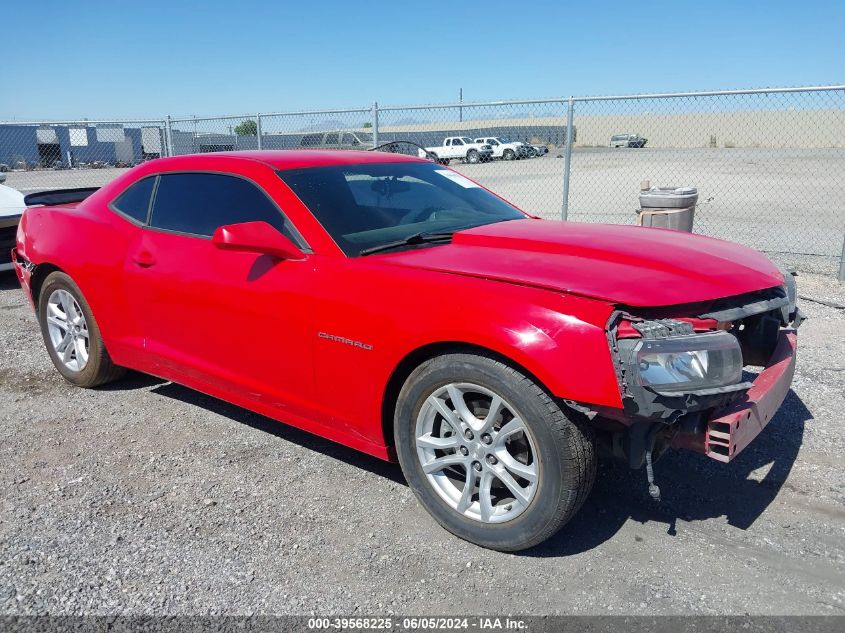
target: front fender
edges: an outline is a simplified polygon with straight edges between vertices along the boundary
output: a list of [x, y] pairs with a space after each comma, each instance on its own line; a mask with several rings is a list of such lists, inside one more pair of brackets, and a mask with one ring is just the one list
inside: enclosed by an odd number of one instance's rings
[[400, 367], [421, 350], [435, 345], [442, 349], [470, 345], [489, 350], [531, 373], [554, 397], [621, 409], [621, 398], [604, 328], [613, 309], [608, 303], [533, 287], [405, 267], [379, 265], [377, 259], [336, 260], [322, 259], [316, 264], [324, 281], [316, 287], [313, 367], [316, 392], [327, 394], [319, 401], [317, 415], [330, 423], [348, 427], [374, 442], [385, 442], [381, 421], [384, 395]]
[[556, 397], [585, 403], [617, 408], [622, 406], [621, 397], [605, 330], [605, 325], [613, 310], [609, 305], [576, 297], [556, 296], [556, 305], [524, 305], [520, 315], [506, 309], [495, 314], [483, 322], [476, 321], [453, 322], [426, 330], [423, 335], [410, 337], [401, 357], [392, 360], [396, 367], [406, 358], [422, 348], [443, 343], [466, 344], [490, 350], [520, 366], [537, 378]]

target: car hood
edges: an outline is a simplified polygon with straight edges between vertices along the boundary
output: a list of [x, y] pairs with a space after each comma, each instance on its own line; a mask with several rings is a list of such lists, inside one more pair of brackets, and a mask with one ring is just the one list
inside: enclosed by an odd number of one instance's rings
[[451, 244], [405, 251], [380, 256], [387, 263], [527, 285], [576, 294], [627, 306], [664, 306], [706, 301], [782, 285], [783, 277], [777, 267], [763, 254], [738, 244], [678, 231], [631, 226], [592, 224], [525, 219], [497, 223], [455, 233]]

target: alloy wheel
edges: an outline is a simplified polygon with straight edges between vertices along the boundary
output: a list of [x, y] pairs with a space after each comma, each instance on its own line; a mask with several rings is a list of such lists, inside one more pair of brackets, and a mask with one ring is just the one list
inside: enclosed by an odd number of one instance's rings
[[66, 368], [75, 372], [83, 371], [88, 362], [90, 345], [88, 327], [84, 314], [78, 303], [68, 291], [60, 288], [51, 293], [48, 299], [47, 314], [47, 327], [51, 343], [59, 359]]
[[418, 459], [429, 483], [442, 499], [457, 512], [471, 519], [485, 523], [502, 523], [514, 519], [528, 508], [535, 496], [540, 474], [535, 443], [528, 428], [516, 410], [500, 396], [486, 388], [470, 383], [451, 383], [439, 388], [426, 398], [417, 417], [415, 439]]

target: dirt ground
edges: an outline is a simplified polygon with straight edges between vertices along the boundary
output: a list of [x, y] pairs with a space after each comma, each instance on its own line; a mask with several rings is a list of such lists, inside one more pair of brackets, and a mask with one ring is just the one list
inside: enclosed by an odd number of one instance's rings
[[[136, 374], [108, 387], [85, 391], [66, 384], [50, 365], [32, 311], [12, 275], [0, 275], [0, 404], [3, 426], [0, 448], [0, 614], [217, 614], [457, 614], [494, 612], [532, 614], [845, 614], [845, 476], [842, 427], [845, 311], [806, 300], [801, 304], [810, 319], [801, 327], [799, 361], [793, 389], [770, 427], [735, 461], [726, 466], [699, 455], [672, 452], [655, 464], [664, 499], [659, 505], [648, 497], [644, 474], [610, 462], [601, 465], [595, 490], [578, 516], [548, 543], [520, 555], [494, 553], [459, 540], [439, 528], [413, 498], [398, 468], [174, 384]], [[830, 278], [801, 275], [798, 286], [802, 295], [845, 305], [845, 289]]]

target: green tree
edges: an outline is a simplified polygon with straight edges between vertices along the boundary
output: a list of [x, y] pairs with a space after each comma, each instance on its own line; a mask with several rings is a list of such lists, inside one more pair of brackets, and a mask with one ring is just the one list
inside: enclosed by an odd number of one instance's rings
[[257, 125], [256, 121], [252, 120], [245, 120], [235, 126], [234, 131], [236, 135], [241, 136], [257, 136]]
[[372, 128], [373, 126], [371, 122], [364, 122], [362, 126], [364, 128]]

